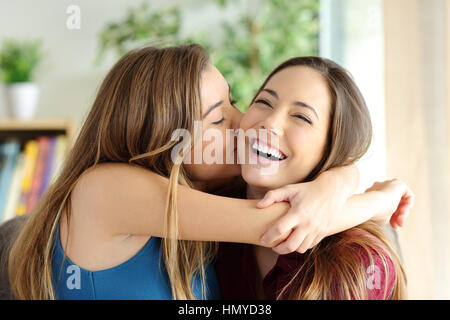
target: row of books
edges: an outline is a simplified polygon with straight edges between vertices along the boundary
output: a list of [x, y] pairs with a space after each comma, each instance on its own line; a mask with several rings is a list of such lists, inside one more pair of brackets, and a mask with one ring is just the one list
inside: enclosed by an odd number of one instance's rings
[[59, 173], [67, 151], [67, 137], [63, 135], [58, 135], [54, 136], [42, 136], [22, 142], [14, 137], [0, 143], [0, 223], [22, 214], [32, 211], [34, 207], [45, 191]]

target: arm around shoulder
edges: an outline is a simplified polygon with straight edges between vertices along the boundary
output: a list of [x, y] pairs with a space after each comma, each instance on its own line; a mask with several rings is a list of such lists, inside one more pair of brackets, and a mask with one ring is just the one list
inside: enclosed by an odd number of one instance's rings
[[[99, 220], [102, 225], [109, 233], [114, 234], [150, 235], [158, 237], [164, 237], [164, 229], [167, 193], [169, 180], [147, 169], [133, 165], [118, 163], [108, 163], [99, 165], [85, 173], [81, 183], [86, 206]], [[261, 235], [278, 219], [287, 212], [289, 205], [285, 203], [279, 203], [262, 210], [256, 207], [257, 200], [236, 199], [213, 195], [195, 190], [186, 186], [178, 185], [178, 215], [180, 235], [180, 240], [213, 241], [236, 242], [259, 244]]]

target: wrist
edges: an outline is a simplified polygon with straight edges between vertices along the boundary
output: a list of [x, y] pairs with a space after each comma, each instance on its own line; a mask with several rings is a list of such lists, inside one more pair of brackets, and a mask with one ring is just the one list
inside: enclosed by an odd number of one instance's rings
[[372, 219], [382, 218], [386, 216], [389, 213], [388, 202], [386, 198], [386, 194], [382, 191], [374, 190], [375, 191], [371, 191], [365, 192], [371, 197], [372, 201], [371, 200], [373, 210], [372, 211]]
[[344, 203], [353, 193], [353, 188], [346, 183], [345, 179], [343, 179], [341, 175], [331, 170], [328, 170], [323, 172], [318, 176], [316, 180], [317, 180], [326, 188], [330, 188], [333, 192], [338, 191], [343, 197]]

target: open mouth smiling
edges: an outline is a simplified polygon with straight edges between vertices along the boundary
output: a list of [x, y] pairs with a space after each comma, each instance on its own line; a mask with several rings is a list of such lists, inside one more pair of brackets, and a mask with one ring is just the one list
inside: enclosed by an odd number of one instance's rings
[[287, 157], [281, 150], [277, 149], [258, 139], [252, 139], [250, 143], [252, 152], [258, 156], [273, 161], [282, 161], [286, 159]]

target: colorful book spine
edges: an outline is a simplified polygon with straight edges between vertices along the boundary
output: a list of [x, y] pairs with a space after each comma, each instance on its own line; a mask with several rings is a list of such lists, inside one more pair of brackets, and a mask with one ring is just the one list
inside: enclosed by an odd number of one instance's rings
[[38, 199], [40, 199], [46, 190], [49, 185], [50, 180], [55, 156], [56, 136], [53, 136], [49, 137], [50, 141], [49, 150], [48, 149], [47, 157], [45, 161], [45, 167], [44, 172], [42, 178], [42, 182], [41, 187], [38, 194]]
[[18, 158], [14, 170], [13, 176], [11, 180], [10, 189], [8, 193], [4, 211], [3, 222], [8, 220], [14, 217], [16, 212], [17, 207], [20, 199], [21, 191], [21, 182], [22, 182], [25, 170], [25, 155], [22, 151], [18, 156]]
[[5, 206], [7, 199], [7, 195], [10, 189], [10, 185], [14, 170], [20, 150], [20, 143], [15, 140], [11, 140], [6, 142], [2, 145], [2, 149], [4, 157], [4, 164], [1, 171], [0, 178], [0, 222], [4, 213]]
[[29, 193], [31, 189], [35, 166], [37, 158], [38, 152], [38, 142], [34, 139], [26, 142], [24, 149], [25, 157], [25, 163], [24, 174], [21, 186], [21, 193], [18, 206], [17, 205], [16, 215], [22, 215], [27, 213], [27, 201]]
[[[5, 166], [6, 162], [6, 156], [4, 151], [5, 147], [4, 149], [5, 144], [4, 143], [0, 143], [0, 179], [3, 173], [3, 170]], [[0, 220], [4, 212], [0, 211]]]
[[36, 139], [38, 143], [38, 153], [37, 157], [31, 186], [28, 198], [27, 199], [27, 212], [31, 212], [35, 206], [38, 201], [38, 197], [42, 182], [42, 177], [44, 172], [46, 159], [47, 158], [50, 141], [50, 138], [46, 136], [41, 136]]
[[67, 137], [63, 135], [58, 135], [57, 138], [55, 149], [55, 157], [54, 159], [52, 173], [51, 178], [51, 182], [53, 182], [59, 175], [62, 169], [62, 167], [64, 163], [67, 152]]
[[[4, 143], [0, 143], [0, 181], [3, 174], [4, 169], [6, 162], [6, 156], [4, 150]], [[2, 219], [3, 213], [0, 208], [0, 222]], [[0, 186], [1, 188], [1, 184]]]

